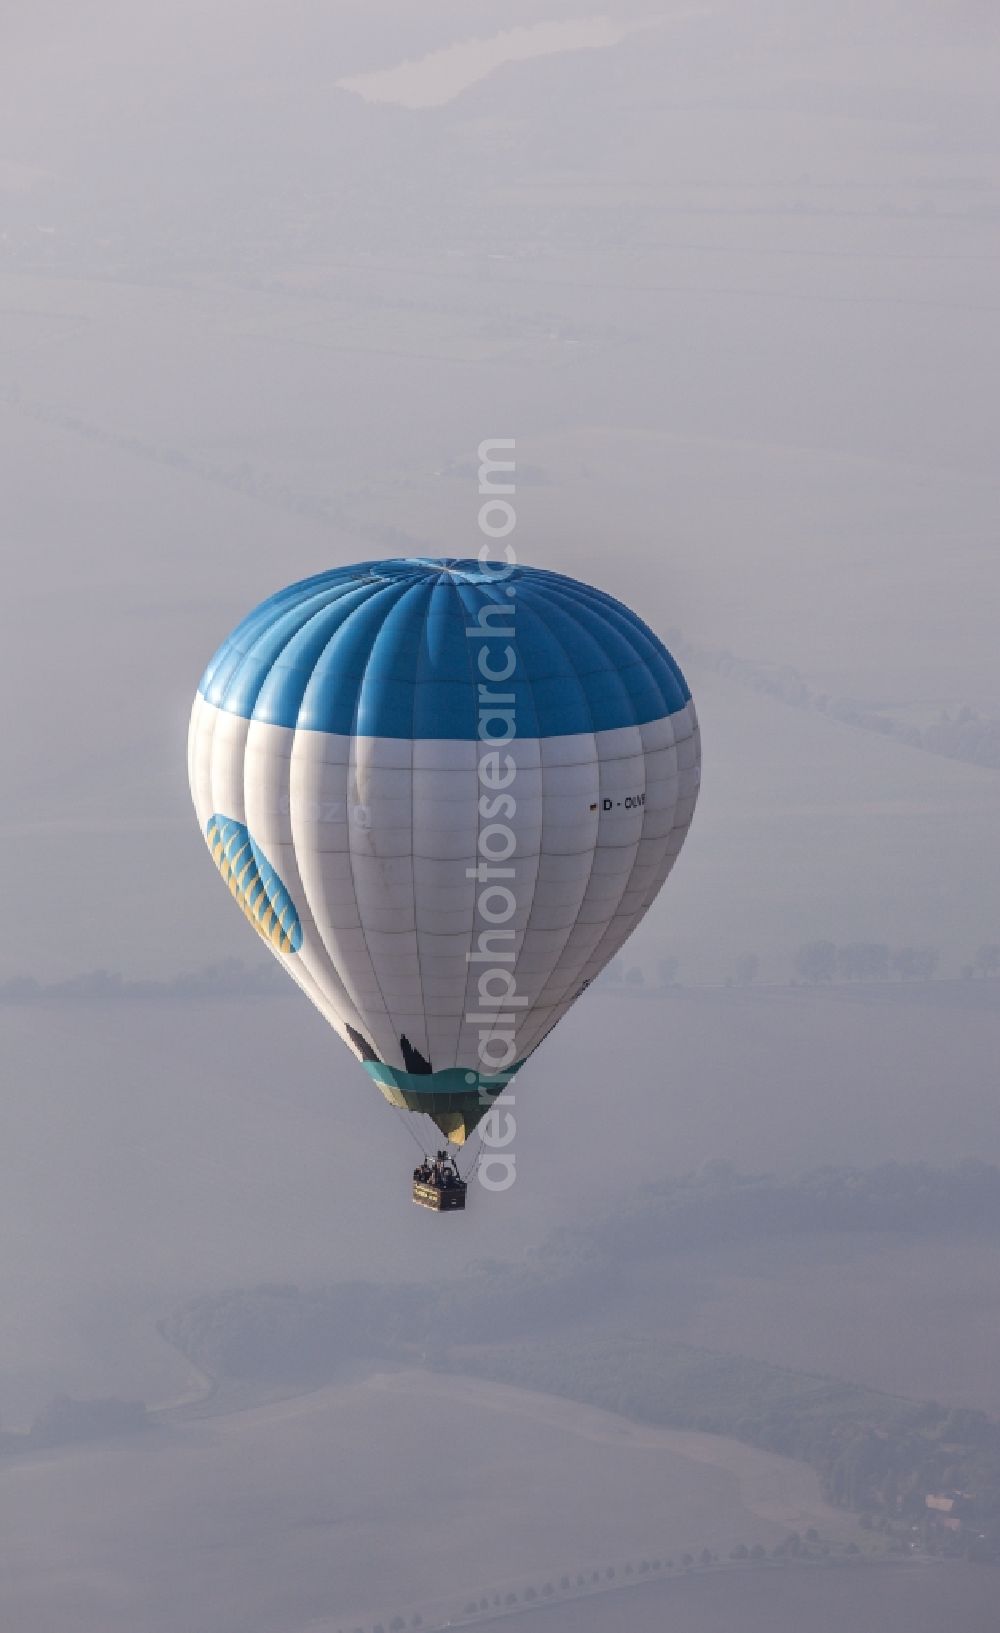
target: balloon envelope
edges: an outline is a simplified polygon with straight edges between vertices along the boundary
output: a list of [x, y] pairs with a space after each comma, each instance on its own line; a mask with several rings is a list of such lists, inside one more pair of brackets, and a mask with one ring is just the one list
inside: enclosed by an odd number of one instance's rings
[[699, 731], [687, 684], [664, 646], [636, 614], [608, 595], [555, 572], [462, 560], [394, 559], [335, 569], [282, 590], [251, 612], [217, 651], [199, 685], [189, 728], [189, 775], [198, 820], [218, 868], [243, 912], [392, 1103], [431, 1115], [447, 1137], [461, 1144], [506, 1083], [620, 947], [651, 904], [680, 851], [698, 797]]

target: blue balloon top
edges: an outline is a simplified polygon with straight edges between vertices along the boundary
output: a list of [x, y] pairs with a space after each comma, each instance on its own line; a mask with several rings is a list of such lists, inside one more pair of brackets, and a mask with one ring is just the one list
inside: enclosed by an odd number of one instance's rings
[[685, 680], [666, 648], [638, 616], [613, 597], [558, 573], [517, 565], [500, 576], [476, 560], [397, 558], [333, 569], [285, 588], [251, 611], [219, 649], [204, 674], [198, 691], [213, 705], [241, 717], [297, 729], [398, 738], [476, 739], [487, 696], [514, 713], [517, 737], [544, 737], [638, 725], [681, 710], [691, 697]]

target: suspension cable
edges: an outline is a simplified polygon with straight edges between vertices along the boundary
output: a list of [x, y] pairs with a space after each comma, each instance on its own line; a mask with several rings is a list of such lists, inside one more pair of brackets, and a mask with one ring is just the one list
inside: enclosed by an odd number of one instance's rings
[[477, 1128], [478, 1144], [475, 1159], [470, 1169], [465, 1177], [465, 1183], [470, 1186], [476, 1177], [482, 1158], [485, 1147], [482, 1134]]
[[393, 1105], [392, 1109], [396, 1112], [397, 1116], [408, 1133], [420, 1150], [422, 1155], [426, 1158], [427, 1152], [424, 1143], [419, 1137], [410, 1125], [408, 1118], [408, 1114], [400, 1107]]
[[[426, 1160], [427, 1154], [427, 1148], [411, 1126], [409, 1119], [409, 1114], [400, 1107], [392, 1105], [393, 1110], [422, 1155]], [[477, 1129], [478, 1144], [474, 1160], [465, 1178], [465, 1182], [468, 1186], [475, 1180], [482, 1160], [485, 1148], [483, 1137], [481, 1131]], [[454, 1160], [456, 1172], [461, 1176], [457, 1156]]]

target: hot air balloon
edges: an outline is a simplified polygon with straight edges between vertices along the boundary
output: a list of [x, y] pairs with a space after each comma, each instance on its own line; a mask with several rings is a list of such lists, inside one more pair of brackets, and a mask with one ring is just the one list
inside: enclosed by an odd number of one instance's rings
[[[623, 944], [664, 884], [689, 830], [699, 785], [699, 732], [689, 688], [662, 642], [635, 613], [609, 595], [556, 572], [480, 560], [402, 558], [336, 568], [283, 589], [250, 612], [211, 658], [197, 691], [189, 732], [189, 776], [198, 821], [219, 871], [246, 917], [394, 1107], [429, 1116], [450, 1143], [461, 1146], [513, 1076]], [[443, 1152], [429, 1182], [457, 1170]]]

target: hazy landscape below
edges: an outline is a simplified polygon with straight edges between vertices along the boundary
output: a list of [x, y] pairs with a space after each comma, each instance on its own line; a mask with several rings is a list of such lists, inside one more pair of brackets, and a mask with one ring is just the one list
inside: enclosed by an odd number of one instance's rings
[[[996, 382], [1000, 365], [1000, 21], [984, 0], [722, 0], [716, 5], [610, 0], [598, 16], [568, 0], [357, 0], [136, 7], [46, 0], [0, 21], [0, 414], [5, 895], [9, 929], [0, 953], [0, 1623], [18, 1633], [348, 1633], [462, 1618], [464, 1601], [516, 1592], [520, 1633], [763, 1633], [994, 1633], [997, 1570], [910, 1550], [921, 1469], [891, 1536], [824, 1498], [818, 1463], [777, 1455], [753, 1414], [773, 1400], [775, 1439], [792, 1438], [797, 1400], [826, 1392], [850, 1428], [933, 1406], [1000, 1414], [995, 1224], [960, 1216], [966, 1159], [998, 1164], [1000, 707]], [[519, 559], [588, 579], [635, 606], [676, 650], [696, 696], [705, 747], [703, 798], [678, 870], [610, 974], [589, 992], [515, 1083], [517, 1185], [499, 1196], [476, 1186], [463, 1219], [416, 1214], [407, 1192], [417, 1147], [357, 1065], [273, 965], [217, 883], [190, 808], [183, 760], [188, 711], [206, 661], [241, 615], [284, 583], [331, 566], [385, 555], [476, 552], [479, 443], [515, 438]], [[720, 1162], [778, 1193], [829, 1167], [896, 1182], [882, 1164], [923, 1164], [957, 1200], [955, 1218], [873, 1230], [854, 1218], [678, 1243], [650, 1203], [663, 1185], [737, 1186]], [[450, 1333], [401, 1337], [304, 1382], [262, 1364], [283, 1319], [361, 1284], [405, 1314], [461, 1291], [500, 1301], [522, 1279], [521, 1330], [449, 1347]], [[258, 1376], [214, 1375], [187, 1330], [247, 1316]], [[110, 1396], [148, 1427], [69, 1445], [38, 1432]], [[659, 1555], [673, 1576], [558, 1602], [561, 1579]], [[601, 1227], [634, 1197], [655, 1215], [651, 1250], [603, 1258]], [[587, 1245], [591, 1268], [554, 1281], [558, 1310], [531, 1301], [568, 1242]], [[811, 1525], [820, 1535], [808, 1563], [772, 1550]], [[741, 1544], [769, 1551], [762, 1565], [727, 1558]], [[934, 1476], [954, 1466], [931, 1435]], [[725, 1434], [688, 1422], [711, 1407]]]
[[[593, 1173], [601, 1140], [611, 1141], [614, 1170], [641, 1184], [722, 1158], [748, 1170], [793, 1174], [825, 1162], [956, 1161], [971, 1154], [1000, 1163], [995, 1081], [1000, 1018], [990, 981], [899, 987], [670, 989], [662, 994], [598, 988], [516, 1081], [516, 1187], [496, 1196], [478, 1188], [456, 1232], [412, 1212], [406, 1183], [416, 1150], [404, 1128], [320, 1021], [291, 996], [262, 999], [70, 1001], [0, 1006], [7, 1078], [0, 1169], [0, 1225], [9, 1250], [0, 1268], [0, 1293], [19, 1318], [8, 1325], [0, 1360], [2, 1419], [20, 1425], [53, 1393], [125, 1393], [159, 1401], [182, 1390], [185, 1377], [152, 1332], [153, 1322], [195, 1291], [266, 1280], [438, 1279], [485, 1258], [518, 1259], [552, 1227], [571, 1224], [617, 1194], [617, 1187]], [[926, 1299], [961, 1297], [960, 1253], [951, 1264], [901, 1259], [918, 1329]], [[992, 1380], [972, 1357], [970, 1321], [995, 1341], [987, 1304], [993, 1271], [987, 1262], [961, 1317], [965, 1342], [956, 1375], [982, 1381], [980, 1406], [994, 1399]], [[818, 1362], [836, 1324], [803, 1315], [810, 1276], [805, 1275], [785, 1332]], [[884, 1320], [855, 1304], [837, 1339], [868, 1335], [870, 1365], [884, 1342]], [[768, 1326], [747, 1268], [746, 1306], [736, 1325]], [[920, 1389], [944, 1397], [953, 1371], [936, 1383], [929, 1363]], [[938, 1364], [944, 1366], [956, 1329], [943, 1318]]]
[[651, 1275], [636, 1300], [656, 1300], [666, 1330], [678, 1339], [716, 1351], [735, 1351], [780, 1365], [849, 1378], [878, 1390], [914, 1398], [938, 1398], [949, 1405], [977, 1407], [1000, 1415], [1000, 1384], [995, 1367], [1000, 1298], [996, 1280], [996, 1242], [957, 1232], [932, 1239], [854, 1233], [801, 1239], [779, 1246], [772, 1241], [700, 1251], [672, 1260], [662, 1280]]
[[[19, 1625], [127, 1633], [139, 1615], [155, 1633], [185, 1633], [194, 1619], [223, 1633], [266, 1633], [275, 1626], [333, 1633], [349, 1622], [439, 1626], [495, 1605], [545, 1627], [655, 1626], [658, 1615], [693, 1633], [721, 1626], [738, 1602], [742, 1625], [835, 1627], [837, 1617], [904, 1615], [906, 1630], [929, 1628], [930, 1607], [949, 1603], [970, 1633], [988, 1633], [994, 1571], [913, 1557], [901, 1568], [847, 1504], [832, 1505], [814, 1468], [739, 1437], [693, 1429], [703, 1413], [731, 1422], [757, 1410], [765, 1434], [785, 1435], [796, 1413], [861, 1423], [909, 1415], [932, 1386], [943, 1398], [944, 1440], [966, 1432], [950, 1406], [998, 1406], [993, 1387], [997, 1173], [981, 1165], [948, 1175], [929, 1166], [834, 1178], [832, 1169], [803, 1185], [741, 1181], [718, 1165], [698, 1181], [680, 1182], [664, 1215], [653, 1188], [621, 1210], [553, 1235], [510, 1276], [488, 1265], [449, 1286], [385, 1289], [393, 1350], [433, 1365], [379, 1359], [378, 1301], [351, 1321], [352, 1285], [299, 1295], [285, 1283], [196, 1300], [161, 1324], [159, 1366], [143, 1366], [124, 1326], [114, 1335], [131, 1368], [130, 1389], [164, 1380], [172, 1357], [178, 1390], [155, 1401], [146, 1426], [108, 1438], [89, 1430], [83, 1444], [5, 1437], [0, 1496], [8, 1554], [4, 1603]], [[819, 1228], [840, 1214], [857, 1186], [856, 1228]], [[891, 1551], [908, 1553], [911, 1523], [892, 1527]], [[719, 1221], [715, 1247], [697, 1247], [701, 1221]], [[281, 1328], [306, 1316], [302, 1340], [289, 1350]], [[335, 1321], [329, 1329], [310, 1325], [327, 1298]], [[541, 1389], [498, 1381], [505, 1375], [539, 1378]], [[103, 1378], [120, 1392], [124, 1377], [109, 1363]], [[948, 1351], [956, 1329], [964, 1335], [959, 1364]], [[669, 1580], [634, 1588], [629, 1581], [666, 1574]], [[608, 1287], [608, 1263], [629, 1267]], [[980, 1228], [947, 1226], [967, 1213]], [[864, 1228], [874, 1209], [885, 1228]], [[627, 1416], [596, 1403], [610, 1396]], [[803, 1535], [811, 1564], [796, 1559]]]
[[[637, 1554], [779, 1542], [793, 1526], [821, 1526], [832, 1535], [854, 1534], [846, 1518], [823, 1503], [809, 1469], [711, 1437], [634, 1429], [613, 1416], [494, 1385], [378, 1375], [362, 1382], [182, 1427], [149, 1431], [159, 1440], [51, 1453], [5, 1471], [0, 1500], [7, 1543], [16, 1562], [5, 1606], [20, 1626], [73, 1615], [81, 1633], [126, 1633], [140, 1614], [153, 1633], [187, 1633], [193, 1623], [230, 1633], [276, 1627], [331, 1629], [345, 1616], [362, 1621], [418, 1610], [452, 1612], [473, 1592], [521, 1587], [539, 1575], [617, 1564]], [[76, 1560], [89, 1560], [87, 1592]], [[169, 1562], [163, 1558], [161, 1536], [171, 1537]], [[370, 1562], [384, 1557], [381, 1583]]]

